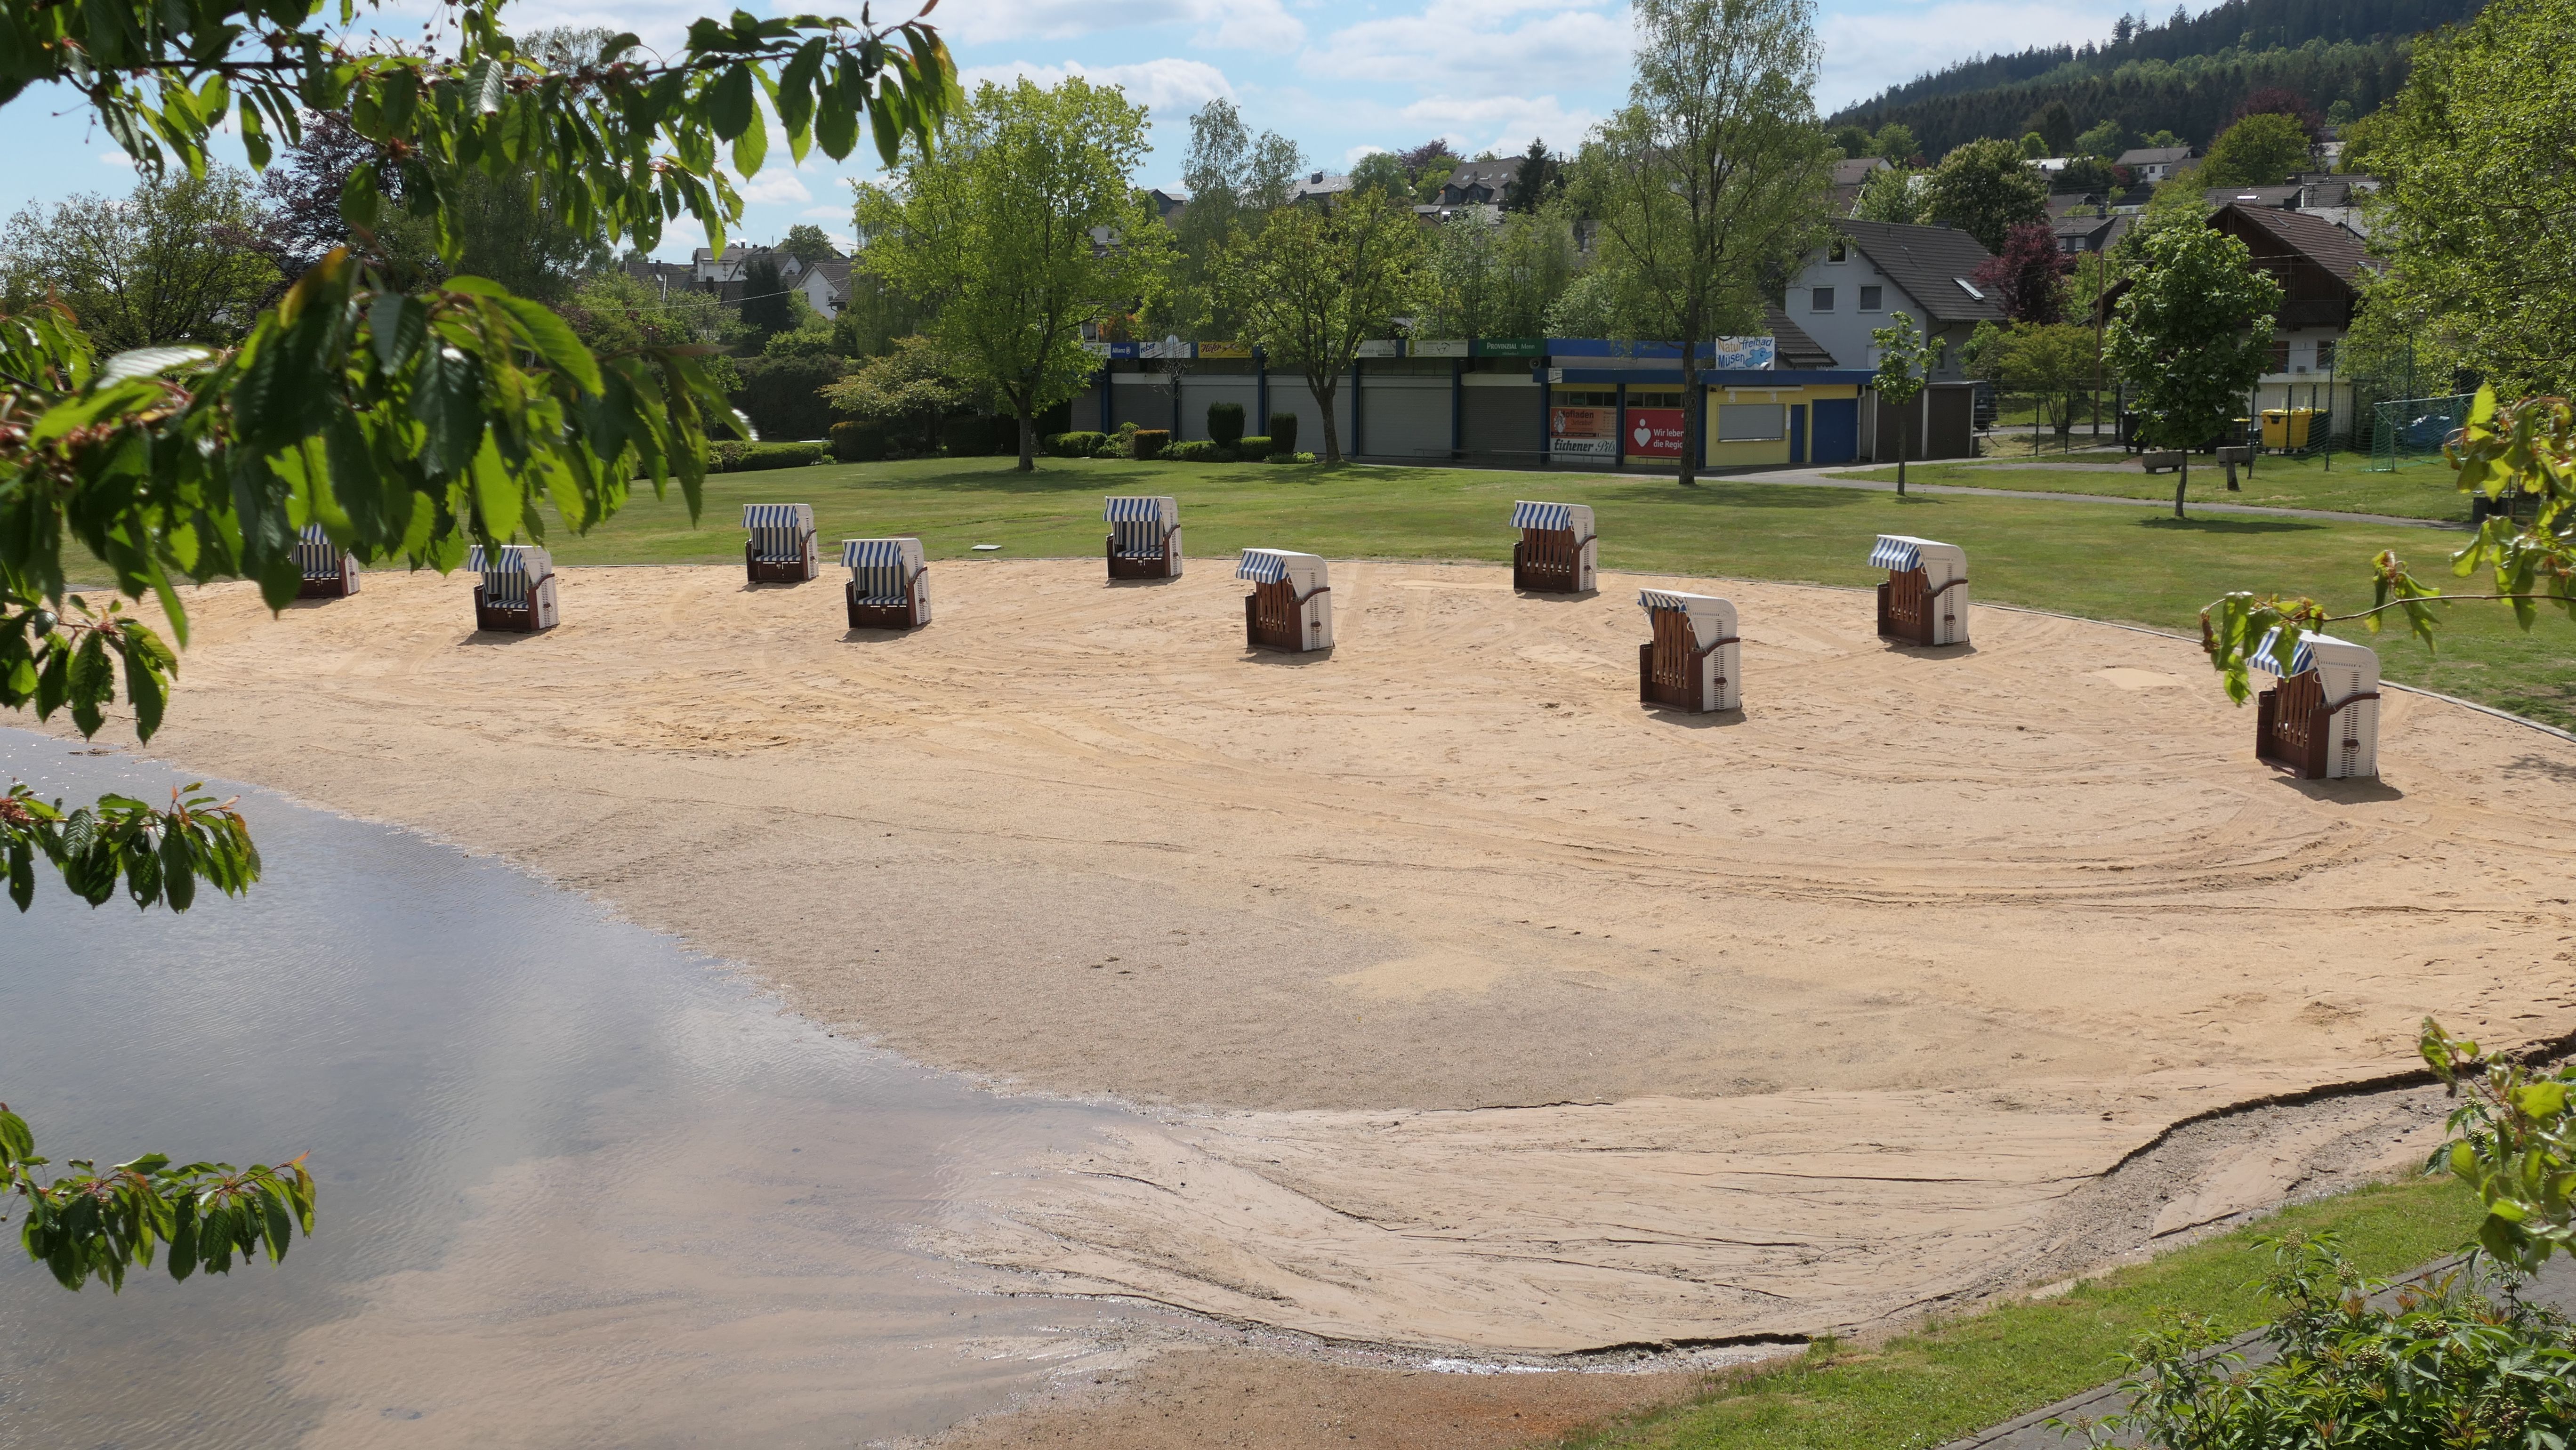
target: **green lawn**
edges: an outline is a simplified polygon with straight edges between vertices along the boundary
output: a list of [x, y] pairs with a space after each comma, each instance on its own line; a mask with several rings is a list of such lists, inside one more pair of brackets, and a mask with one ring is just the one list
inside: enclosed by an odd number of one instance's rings
[[2289, 1209], [2258, 1225], [2084, 1283], [2055, 1299], [2009, 1303], [1899, 1338], [1867, 1353], [1819, 1345], [1791, 1366], [1719, 1381], [1692, 1402], [1563, 1442], [1583, 1450], [1903, 1450], [1940, 1445], [2117, 1378], [2119, 1354], [2162, 1313], [2179, 1310], [2212, 1316], [2231, 1334], [2264, 1322], [2266, 1305], [2248, 1286], [2270, 1263], [2255, 1238], [2296, 1229], [2334, 1228], [2365, 1273], [2390, 1276], [2457, 1249], [2476, 1223], [2475, 1199], [2453, 1180], [2373, 1188]]
[[[2368, 454], [2336, 454], [2330, 470], [2318, 459], [2261, 458], [2250, 473], [2240, 469], [2240, 492], [2226, 491], [2224, 468], [2204, 457], [2194, 457], [2186, 502], [2222, 502], [2316, 509], [2461, 522], [2468, 520], [2468, 499], [2452, 488], [2450, 470], [2439, 465], [2415, 465], [2393, 473], [2368, 473]], [[2170, 500], [2177, 480], [2172, 472], [2148, 475], [2128, 458], [2115, 471], [2096, 468], [2051, 469], [2024, 465], [2001, 467], [1954, 461], [1908, 464], [1907, 481], [2025, 492], [2059, 492]], [[1892, 482], [1896, 471], [1890, 466], [1834, 473], [1836, 477]]]
[[[739, 561], [739, 505], [754, 501], [810, 501], [826, 541], [849, 535], [919, 534], [933, 559], [967, 558], [977, 542], [1002, 544], [1001, 557], [1093, 556], [1102, 548], [1099, 496], [1109, 492], [1169, 493], [1181, 498], [1189, 553], [1215, 557], [1251, 544], [1297, 548], [1332, 556], [1507, 561], [1514, 536], [1505, 523], [1514, 498], [1584, 502], [1598, 511], [1605, 568], [1859, 586], [1881, 577], [1864, 563], [1872, 536], [1884, 530], [1953, 540], [1971, 550], [1977, 598], [2192, 633], [2200, 606], [2235, 587], [2315, 594], [2339, 610], [2368, 606], [2370, 557], [2389, 547], [2436, 575], [2455, 537], [2402, 527], [2289, 519], [2170, 515], [2036, 500], [1890, 494], [1717, 479], [1687, 490], [1664, 478], [1413, 468], [1179, 464], [1049, 460], [1022, 476], [1006, 460], [940, 459], [719, 475], [709, 479], [704, 524], [692, 529], [679, 502], [643, 496], [586, 539], [553, 532], [554, 555], [565, 564]], [[2576, 629], [2550, 618], [2525, 635], [2498, 604], [2463, 604], [2448, 610], [2439, 658], [2393, 630], [2376, 640], [2390, 678], [2472, 698], [2564, 726], [2576, 725]]]

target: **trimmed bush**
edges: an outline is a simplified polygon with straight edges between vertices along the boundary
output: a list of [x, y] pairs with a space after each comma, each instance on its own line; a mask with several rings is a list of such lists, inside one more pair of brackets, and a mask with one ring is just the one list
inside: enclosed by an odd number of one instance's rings
[[1242, 443], [1244, 437], [1245, 417], [1243, 405], [1231, 402], [1210, 403], [1207, 412], [1207, 430], [1210, 440], [1221, 448], [1231, 449]]
[[1126, 435], [1102, 435], [1102, 441], [1091, 456], [1102, 459], [1127, 459], [1131, 457], [1132, 431]]
[[1011, 442], [1011, 452], [1016, 453], [1016, 421], [969, 414], [946, 419], [940, 428], [943, 451], [952, 456], [990, 456], [999, 451], [997, 439], [1007, 434]]
[[1051, 434], [1042, 439], [1044, 450], [1051, 456], [1061, 458], [1088, 458], [1098, 456], [1100, 448], [1108, 441], [1108, 435], [1095, 431], [1068, 431]]
[[1170, 442], [1170, 430], [1158, 429], [1136, 429], [1132, 436], [1133, 457], [1138, 460], [1149, 460], [1160, 457]]
[[1296, 448], [1300, 420], [1298, 414], [1273, 412], [1268, 418], [1270, 447], [1273, 452], [1293, 452]]
[[1230, 461], [1230, 451], [1211, 441], [1195, 440], [1170, 445], [1163, 454], [1165, 458], [1175, 461], [1195, 463]]
[[709, 468], [711, 472], [747, 472], [818, 464], [830, 460], [829, 446], [818, 442], [763, 442], [717, 441], [709, 446]]
[[1273, 440], [1269, 436], [1257, 435], [1248, 435], [1240, 439], [1235, 449], [1236, 454], [1243, 459], [1258, 459], [1266, 457], [1274, 448]]
[[880, 426], [852, 421], [833, 423], [829, 430], [830, 449], [834, 458], [846, 462], [873, 461], [884, 459], [890, 451], [890, 443], [885, 430]]

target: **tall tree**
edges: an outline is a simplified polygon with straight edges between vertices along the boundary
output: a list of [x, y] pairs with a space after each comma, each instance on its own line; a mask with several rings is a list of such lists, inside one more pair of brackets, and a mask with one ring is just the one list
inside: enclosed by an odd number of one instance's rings
[[1853, 205], [1852, 216], [1856, 219], [1899, 224], [1919, 224], [1922, 220], [1924, 175], [1897, 165], [1869, 173]]
[[2000, 251], [2010, 228], [2021, 223], [2046, 220], [2047, 183], [2012, 142], [1986, 138], [1954, 148], [1931, 173], [1924, 194], [1924, 213], [1930, 222], [1966, 231], [1990, 252]]
[[1906, 311], [1893, 312], [1890, 325], [1872, 330], [1872, 343], [1880, 358], [1873, 387], [1899, 417], [1897, 493], [1901, 498], [1906, 492], [1906, 462], [1913, 443], [1914, 403], [1938, 368], [1947, 343], [1942, 338], [1927, 336]]
[[1224, 274], [1232, 305], [1245, 320], [1245, 339], [1260, 345], [1271, 360], [1299, 370], [1321, 411], [1325, 463], [1343, 461], [1333, 403], [1363, 340], [1387, 335], [1395, 318], [1412, 310], [1418, 296], [1422, 233], [1410, 209], [1373, 190], [1358, 192], [1334, 208], [1290, 207], [1277, 212], [1257, 235], [1239, 239], [1225, 257]]
[[1024, 78], [1008, 89], [986, 82], [935, 151], [917, 144], [905, 150], [889, 188], [864, 191], [859, 211], [871, 268], [917, 299], [937, 305], [928, 333], [957, 368], [983, 385], [1019, 420], [1019, 469], [1034, 469], [1037, 416], [1078, 392], [1097, 364], [1081, 346], [1081, 326], [1127, 309], [1160, 288], [1170, 249], [1169, 233], [1129, 177], [1147, 149], [1146, 113], [1113, 87], [1096, 87], [1076, 75], [1047, 90]]
[[[1685, 397], [1700, 398], [1700, 345], [1720, 334], [1756, 330], [1768, 284], [1817, 243], [1824, 231], [1832, 152], [1813, 112], [1812, 93], [1819, 54], [1811, 0], [1639, 0], [1631, 11], [1638, 40], [1629, 104], [1595, 130], [1576, 163], [1573, 194], [1598, 225], [1594, 243], [1602, 265], [1621, 277], [1647, 340], [1681, 342]], [[1686, 407], [1679, 481], [1691, 486], [1701, 454], [1705, 408]]]
[[1232, 340], [1240, 332], [1240, 319], [1225, 303], [1215, 273], [1218, 259], [1237, 232], [1257, 228], [1268, 211], [1284, 203], [1288, 182], [1304, 162], [1295, 144], [1271, 131], [1254, 137], [1231, 102], [1221, 98], [1210, 101], [1190, 117], [1190, 138], [1181, 178], [1190, 198], [1174, 223], [1176, 246], [1171, 279], [1159, 308], [1161, 330], [1206, 339]]
[[2053, 229], [2045, 222], [2022, 222], [2009, 229], [1998, 253], [1978, 267], [1970, 280], [1995, 290], [2009, 319], [2021, 324], [2047, 324], [2059, 320], [2062, 299], [2059, 282], [2073, 264], [2073, 258], [2059, 250]]
[[59, 296], [100, 345], [115, 351], [182, 342], [226, 344], [245, 334], [280, 286], [280, 272], [253, 243], [265, 226], [247, 173], [218, 166], [202, 177], [142, 178], [126, 200], [79, 194], [45, 212], [32, 204], [12, 217], [0, 234], [0, 266], [10, 295], [29, 298]]
[[1533, 139], [1506, 193], [1505, 206], [1516, 212], [1533, 213], [1552, 199], [1562, 186], [1559, 162], [1549, 151], [1543, 139]]
[[1498, 255], [1500, 231], [1473, 208], [1454, 214], [1433, 233], [1424, 270], [1421, 313], [1416, 323], [1416, 335], [1430, 338], [1461, 338], [1508, 335], [1495, 325], [1501, 279]]
[[2296, 117], [2265, 111], [2240, 120], [2214, 142], [2207, 156], [2191, 180], [2199, 188], [2279, 185], [2296, 173], [2306, 170], [2310, 157], [2308, 136]]
[[2566, 38], [2576, 31], [2576, 0], [2497, 0], [2464, 27], [2439, 33], [2420, 46], [2408, 85], [2373, 139], [2372, 162], [2382, 177], [2380, 238], [2394, 261], [2388, 286], [2393, 297], [2456, 328], [2465, 361], [2505, 394], [2576, 395], [2576, 229], [2567, 224], [2576, 208], [2576, 69], [2567, 63]]
[[[298, 591], [298, 530], [310, 523], [363, 558], [453, 570], [472, 542], [493, 546], [543, 529], [543, 500], [577, 533], [614, 514], [639, 476], [661, 491], [675, 473], [695, 517], [711, 419], [730, 425], [732, 414], [689, 349], [596, 356], [549, 310], [482, 277], [407, 291], [371, 246], [391, 191], [429, 222], [443, 263], [463, 256], [454, 166], [544, 174], [575, 233], [652, 249], [669, 220], [689, 215], [719, 242], [741, 208], [716, 159], [725, 145], [736, 176], [760, 171], [774, 114], [792, 152], [847, 156], [867, 119], [889, 163], [903, 137], [928, 137], [955, 102], [954, 68], [934, 28], [748, 16], [698, 20], [661, 57], [617, 59], [563, 69], [504, 29], [497, 0], [450, 4], [437, 47], [352, 46], [321, 0], [92, 1], [78, 6], [0, 6], [0, 107], [76, 93], [147, 178], [162, 180], [171, 161], [202, 177], [212, 134], [234, 128], [255, 170], [316, 111], [345, 113], [382, 156], [350, 171], [340, 202], [358, 246], [325, 254], [232, 348], [183, 343], [100, 359], [96, 342], [60, 303], [9, 301], [0, 319], [0, 704], [96, 732], [121, 680], [141, 738], [158, 731], [188, 620], [180, 582], [245, 577], [278, 609]], [[179, 1277], [263, 1250], [273, 1259], [312, 1217], [312, 1182], [299, 1161], [245, 1170], [151, 1156], [46, 1179], [27, 1123], [0, 1110], [0, 1191], [22, 1200], [22, 1244], [69, 1288], [150, 1261], [160, 1244]], [[16, 785], [0, 796], [0, 847], [13, 903], [26, 910], [42, 862], [84, 899], [186, 908], [200, 882], [238, 893], [258, 878], [258, 859], [237, 812], [206, 798], [175, 799], [167, 810], [114, 794], [68, 812]], [[164, 609], [170, 642], [123, 606], [149, 594]], [[71, 566], [107, 586], [72, 594]]]
[[2183, 516], [2189, 453], [2220, 437], [2265, 368], [2283, 289], [2272, 278], [2256, 270], [2244, 242], [2191, 220], [2181, 220], [2150, 229], [2140, 246], [2141, 268], [2117, 303], [2104, 343], [2109, 363], [2133, 387], [2140, 437], [2151, 445], [2185, 451], [2185, 463], [2177, 472], [2175, 516]]
[[765, 248], [753, 251], [742, 267], [740, 320], [763, 340], [796, 326], [797, 315], [775, 253]]
[[807, 265], [840, 259], [842, 254], [817, 225], [799, 224], [791, 227], [779, 250]]

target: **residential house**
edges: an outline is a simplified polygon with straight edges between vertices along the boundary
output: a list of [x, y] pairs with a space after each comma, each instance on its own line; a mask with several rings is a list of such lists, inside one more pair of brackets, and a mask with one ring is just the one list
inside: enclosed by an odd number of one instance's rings
[[1438, 199], [1439, 205], [1453, 208], [1469, 204], [1505, 205], [1525, 158], [1515, 157], [1461, 162], [1444, 182]]
[[2129, 169], [2136, 183], [2142, 186], [2151, 186], [2162, 182], [2190, 167], [2194, 161], [2193, 150], [2188, 146], [2154, 148], [2134, 148], [2124, 152], [2114, 164]]
[[2351, 385], [2337, 380], [2336, 354], [2362, 303], [2365, 288], [2382, 265], [2368, 254], [2360, 237], [2345, 227], [2307, 212], [2230, 202], [2213, 213], [2208, 225], [2245, 243], [2255, 264], [2282, 285], [2285, 301], [2276, 317], [2271, 359], [2255, 391], [2258, 408], [2316, 407], [2332, 411], [2334, 432], [2349, 437], [2358, 420], [2351, 416]]
[[1889, 325], [1892, 313], [1904, 310], [1929, 334], [1948, 341], [1935, 381], [1964, 380], [1958, 353], [1977, 323], [2006, 318], [1998, 297], [1973, 281], [1975, 271], [1992, 257], [1971, 235], [1951, 228], [1842, 219], [1834, 222], [1835, 238], [1808, 259], [1786, 288], [1783, 305], [1791, 320], [1845, 368], [1876, 368], [1879, 359], [1870, 332]]
[[781, 261], [781, 279], [793, 290], [799, 292], [814, 311], [826, 319], [835, 318], [848, 301], [852, 263], [849, 259], [833, 258], [807, 263], [791, 255]]
[[1310, 202], [1329, 208], [1337, 203], [1353, 189], [1350, 175], [1315, 171], [1290, 183], [1287, 200], [1292, 204]]
[[1870, 176], [1879, 171], [1893, 169], [1885, 159], [1876, 157], [1859, 157], [1841, 160], [1833, 163], [1830, 204], [1831, 214], [1838, 217], [1851, 215]]
[[1189, 196], [1188, 192], [1162, 188], [1148, 189], [1147, 197], [1156, 210], [1158, 219], [1169, 222], [1188, 204]]
[[692, 263], [662, 262], [646, 257], [630, 256], [621, 263], [622, 269], [664, 298], [674, 290], [685, 291], [696, 290], [695, 269]]
[[2096, 197], [2092, 208], [2071, 210], [2053, 219], [2051, 225], [2060, 251], [2069, 254], [2107, 251], [2125, 237], [2138, 221], [2137, 213], [2112, 212]]
[[[727, 305], [739, 305], [744, 295], [744, 279], [750, 263], [759, 256], [772, 255], [771, 247], [743, 244], [729, 244], [720, 255], [705, 246], [693, 250], [690, 265], [694, 289], [714, 293]], [[784, 256], [775, 256], [774, 260], [784, 261]]]

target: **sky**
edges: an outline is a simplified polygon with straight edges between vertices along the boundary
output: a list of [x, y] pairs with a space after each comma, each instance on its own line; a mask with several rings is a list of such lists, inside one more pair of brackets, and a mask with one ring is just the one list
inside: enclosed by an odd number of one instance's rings
[[[1626, 95], [1630, 43], [1627, 7], [1618, 0], [944, 0], [934, 14], [969, 86], [1026, 75], [1045, 85], [1076, 72], [1095, 84], [1114, 84], [1149, 109], [1155, 147], [1138, 180], [1177, 189], [1190, 114], [1214, 97], [1231, 99], [1254, 131], [1273, 130], [1299, 144], [1311, 169], [1341, 170], [1372, 149], [1399, 150], [1442, 137], [1462, 154], [1520, 155], [1533, 138], [1566, 150]], [[1825, 114], [1914, 76], [1982, 53], [2106, 38], [2128, 0], [1818, 0], [1818, 32], [1825, 48], [1816, 106]], [[82, 193], [121, 195], [133, 186], [133, 167], [66, 91], [30, 90], [0, 112], [0, 214]], [[805, 222], [843, 239], [850, 229], [849, 182], [874, 174], [874, 149], [866, 142], [842, 165], [814, 152], [797, 168], [774, 141], [768, 166], [742, 186], [747, 208], [733, 235], [766, 242]], [[786, 14], [826, 8], [822, 0], [618, 0], [517, 0], [505, 14], [519, 34], [552, 25], [633, 29], [649, 44], [673, 44], [693, 17], [742, 5]], [[419, 10], [395, 0], [373, 12], [387, 33], [415, 31]], [[657, 255], [678, 259], [704, 240], [692, 224], [668, 233]], [[905, 0], [876, 0], [883, 14]], [[239, 162], [237, 144], [218, 148]]]

